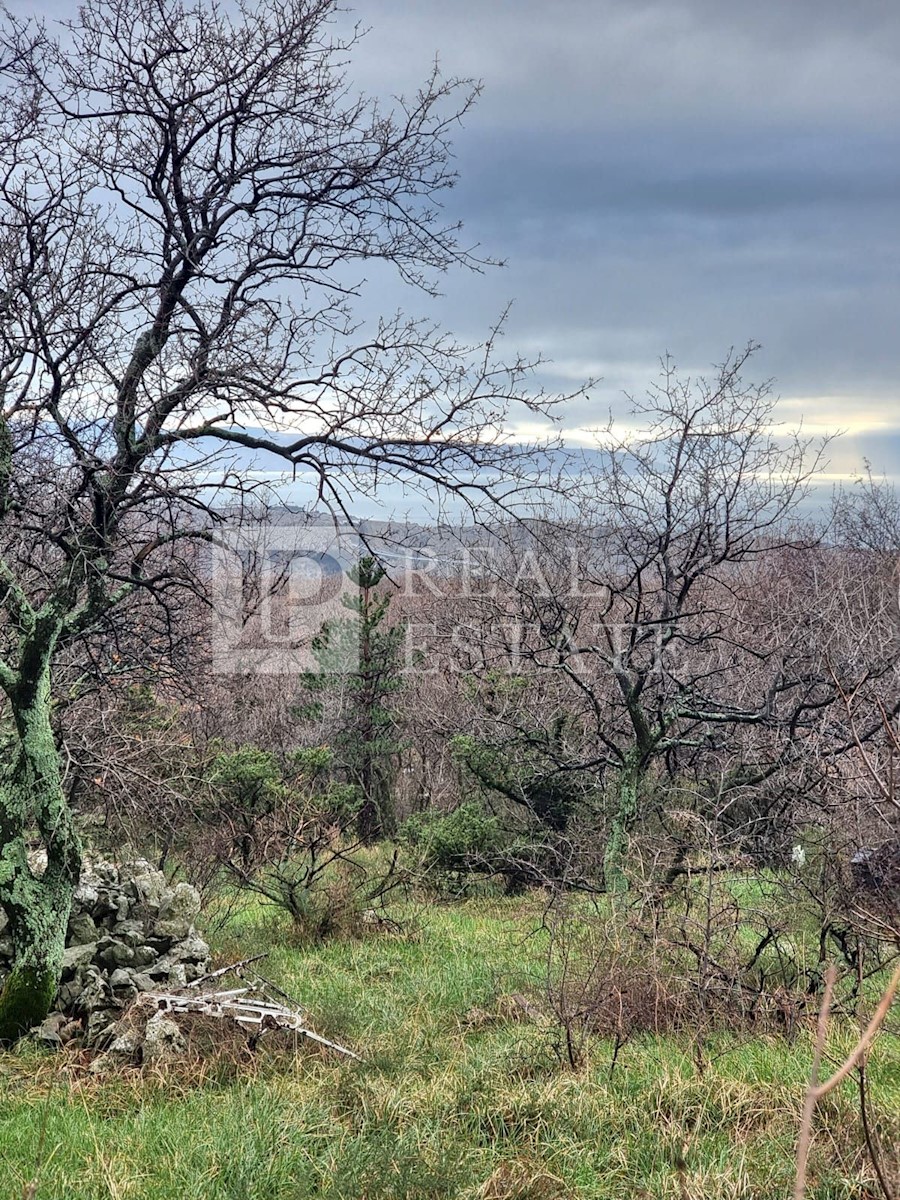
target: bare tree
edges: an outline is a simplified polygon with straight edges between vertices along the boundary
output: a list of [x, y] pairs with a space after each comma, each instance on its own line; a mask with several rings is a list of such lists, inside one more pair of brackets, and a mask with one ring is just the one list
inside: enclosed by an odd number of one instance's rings
[[[837, 699], [822, 623], [806, 604], [817, 592], [808, 575], [820, 534], [801, 526], [799, 507], [824, 449], [774, 427], [774, 400], [767, 385], [750, 385], [741, 376], [753, 346], [728, 358], [711, 380], [685, 380], [666, 359], [660, 384], [633, 410], [641, 435], [622, 439], [611, 430], [598, 470], [583, 477], [575, 513], [536, 530], [530, 550], [516, 531], [506, 561], [515, 565], [499, 587], [506, 627], [517, 620], [516, 669], [551, 673], [551, 712], [561, 703], [589, 733], [548, 764], [556, 772], [592, 772], [605, 789], [609, 809], [605, 869], [607, 887], [624, 887], [623, 860], [628, 834], [655, 809], [660, 790], [687, 782], [700, 797], [707, 788], [712, 812], [738, 811], [741, 802], [788, 764], [797, 764], [808, 741], [818, 746], [822, 715]], [[883, 672], [894, 651], [882, 638], [859, 641], [853, 671]], [[803, 561], [804, 584], [789, 596], [778, 583], [780, 567], [792, 556]], [[535, 746], [535, 729], [524, 727], [508, 706], [509, 738]], [[496, 637], [494, 669], [509, 655], [509, 646]], [[830, 754], [850, 744], [845, 732], [830, 742]], [[498, 628], [499, 605], [492, 599], [488, 619]], [[568, 697], [560, 702], [559, 679], [567, 683]], [[526, 569], [526, 551], [535, 557], [535, 567]]]
[[[452, 492], [464, 502], [510, 500], [521, 485], [516, 449], [501, 436], [510, 404], [544, 407], [521, 387], [528, 364], [497, 365], [492, 342], [468, 349], [430, 325], [396, 315], [368, 330], [354, 315], [360, 264], [380, 260], [426, 291], [447, 267], [480, 265], [441, 216], [437, 197], [452, 184], [448, 135], [475, 95], [470, 85], [432, 75], [415, 96], [389, 111], [353, 94], [342, 68], [355, 38], [340, 42], [329, 29], [335, 0], [272, 0], [229, 7], [180, 0], [86, 0], [62, 41], [6, 13], [0, 35], [4, 72], [0, 134], [0, 319], [0, 504], [4, 625], [0, 673], [11, 744], [0, 797], [0, 898], [14, 942], [14, 963], [0, 999], [0, 1037], [13, 1037], [45, 1014], [57, 986], [69, 906], [82, 859], [78, 833], [64, 795], [51, 717], [55, 660], [142, 595], [164, 610], [189, 573], [185, 542], [205, 536], [227, 502], [234, 510], [258, 486], [228, 458], [229, 451], [266, 451], [293, 470], [311, 473], [317, 497], [346, 514], [355, 495], [393, 477]], [[28, 855], [35, 839], [45, 853], [46, 866]]]

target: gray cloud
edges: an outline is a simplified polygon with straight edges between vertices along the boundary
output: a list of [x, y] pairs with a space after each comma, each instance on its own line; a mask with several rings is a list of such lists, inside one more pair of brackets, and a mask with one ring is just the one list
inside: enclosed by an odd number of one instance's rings
[[605, 376], [593, 398], [571, 411], [570, 424], [582, 425], [610, 407], [622, 410], [622, 388], [640, 389], [652, 378], [659, 354], [668, 349], [691, 371], [708, 367], [732, 345], [759, 339], [758, 374], [776, 377], [786, 419], [862, 429], [841, 454], [841, 470], [864, 449], [880, 466], [900, 468], [899, 438], [884, 436], [884, 429], [900, 430], [900, 124], [900, 7], [884, 4], [763, 0], [751, 6], [711, 0], [647, 3], [642, 0], [453, 0], [374, 0], [364, 10], [373, 30], [357, 52], [357, 75], [372, 91], [385, 92], [413, 84], [437, 50], [447, 71], [482, 76], [485, 92], [457, 139], [461, 184], [449, 207], [465, 216], [469, 236], [509, 262], [507, 270], [480, 278], [448, 279], [440, 314], [471, 335], [511, 297], [516, 301], [507, 335], [512, 345], [542, 349], [557, 360], [545, 377], [553, 384], [568, 385], [580, 370]]
[[373, 27], [360, 67], [370, 84], [388, 91], [415, 80], [415, 73], [436, 50], [449, 71], [482, 77], [489, 89], [483, 119], [529, 128], [618, 128], [631, 123], [690, 121], [714, 125], [725, 118], [743, 125], [832, 115], [840, 124], [879, 113], [892, 120], [900, 86], [894, 66], [900, 35], [900, 18], [892, 5], [874, 0], [854, 5], [776, 0], [763, 0], [751, 6], [719, 0], [554, 0], [452, 0], [373, 0], [357, 13]]
[[[759, 339], [758, 375], [775, 376], [786, 419], [857, 429], [839, 458], [842, 471], [868, 453], [876, 466], [900, 470], [900, 6], [881, 0], [757, 0], [753, 5], [721, 0], [370, 0], [339, 20], [345, 30], [355, 19], [372, 29], [353, 53], [350, 79], [367, 90], [383, 96], [416, 87], [437, 51], [445, 72], [482, 78], [485, 91], [456, 138], [461, 184], [447, 199], [448, 215], [464, 217], [467, 237], [510, 264], [505, 270], [446, 278], [443, 297], [430, 305], [375, 270], [366, 308], [423, 310], [465, 335], [478, 337], [510, 298], [515, 300], [507, 332], [508, 349], [542, 350], [557, 361], [543, 375], [551, 385], [568, 386], [588, 372], [605, 376], [595, 394], [568, 414], [573, 427], [596, 421], [608, 408], [623, 409], [622, 389], [643, 390], [665, 349], [693, 372], [719, 360], [730, 345]], [[53, 17], [69, 6], [49, 0], [44, 10]]]

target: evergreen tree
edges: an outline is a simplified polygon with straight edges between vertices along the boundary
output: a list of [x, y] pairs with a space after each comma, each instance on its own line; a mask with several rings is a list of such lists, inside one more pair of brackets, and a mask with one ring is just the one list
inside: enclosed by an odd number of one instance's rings
[[402, 647], [404, 632], [403, 624], [386, 625], [392, 595], [376, 591], [386, 572], [373, 556], [364, 556], [347, 574], [358, 590], [341, 601], [351, 615], [325, 622], [311, 644], [318, 669], [304, 673], [302, 684], [310, 699], [297, 708], [298, 715], [307, 719], [322, 719], [329, 696], [337, 702], [339, 729], [332, 741], [338, 768], [357, 793], [357, 828], [360, 838], [368, 843], [394, 830], [393, 792], [400, 750], [398, 715], [390, 703], [402, 686]]

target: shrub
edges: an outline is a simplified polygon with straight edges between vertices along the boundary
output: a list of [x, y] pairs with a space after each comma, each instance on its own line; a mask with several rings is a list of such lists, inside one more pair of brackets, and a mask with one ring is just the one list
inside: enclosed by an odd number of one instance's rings
[[418, 850], [422, 867], [427, 870], [464, 874], [471, 870], [478, 860], [490, 858], [500, 849], [503, 839], [498, 819], [487, 811], [476, 801], [465, 803], [448, 813], [441, 813], [431, 810], [410, 816], [400, 830], [401, 840]]
[[256, 746], [244, 745], [232, 750], [221, 750], [212, 758], [207, 775], [215, 798], [213, 818], [226, 827], [233, 852], [237, 852], [245, 869], [249, 866], [253, 858], [260, 823], [272, 814], [285, 792], [281, 770], [275, 755]]

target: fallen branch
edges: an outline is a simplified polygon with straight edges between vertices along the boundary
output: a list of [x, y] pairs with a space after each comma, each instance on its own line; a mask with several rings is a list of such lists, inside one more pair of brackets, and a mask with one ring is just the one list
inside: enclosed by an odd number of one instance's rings
[[267, 951], [219, 968], [203, 976], [187, 985], [188, 988], [195, 989], [213, 979], [220, 978], [228, 974], [233, 974], [248, 983], [250, 988], [258, 992], [267, 1000], [272, 1000], [272, 993], [297, 1010], [302, 1010], [303, 1006], [297, 1000], [266, 977], [255, 971], [245, 976], [245, 968], [269, 956]]
[[195, 989], [201, 985], [213, 979], [218, 978], [230, 973], [234, 973], [240, 975], [242, 970], [247, 966], [268, 957], [268, 952], [263, 952], [218, 969], [201, 976], [187, 985], [188, 988]]
[[259, 1000], [247, 997], [250, 987], [223, 992], [212, 992], [196, 995], [189, 995], [182, 992], [165, 993], [159, 992], [147, 993], [157, 1004], [160, 1011], [176, 1014], [195, 1013], [219, 1019], [229, 1019], [244, 1027], [252, 1029], [256, 1037], [269, 1030], [279, 1029], [291, 1032], [360, 1062], [360, 1056], [353, 1051], [318, 1034], [307, 1026], [301, 1012], [267, 1000]]

